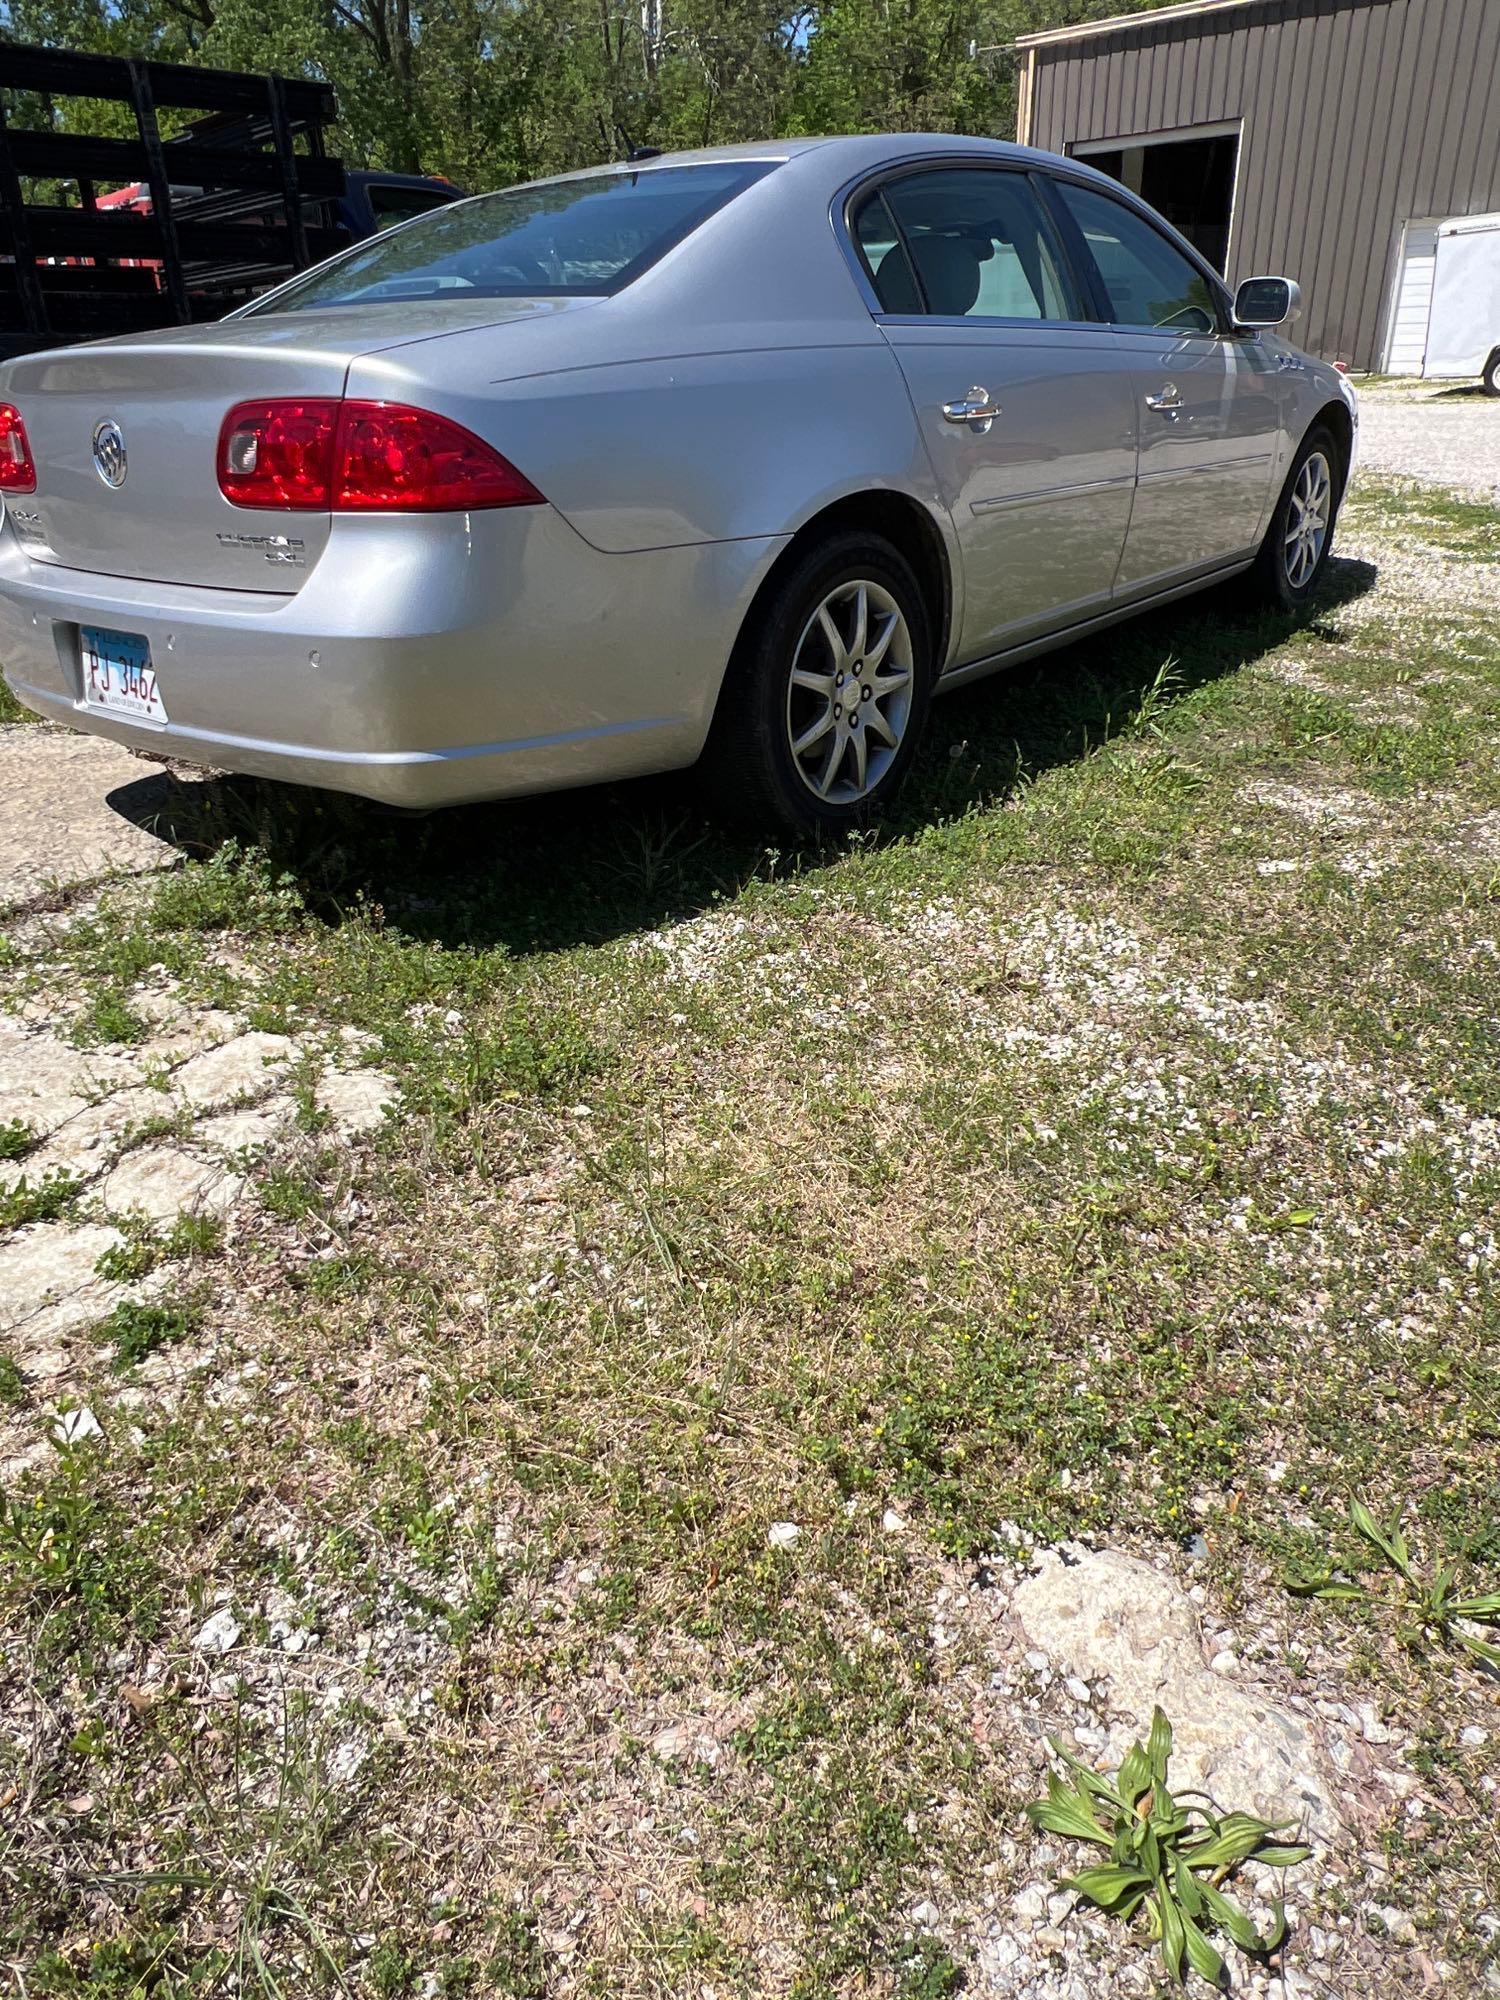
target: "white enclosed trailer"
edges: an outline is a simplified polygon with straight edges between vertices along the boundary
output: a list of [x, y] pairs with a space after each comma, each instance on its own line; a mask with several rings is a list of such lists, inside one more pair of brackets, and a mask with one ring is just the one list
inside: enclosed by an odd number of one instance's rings
[[1423, 374], [1429, 380], [1458, 380], [1480, 378], [1490, 395], [1500, 396], [1500, 213], [1450, 219], [1438, 227], [1432, 297]]

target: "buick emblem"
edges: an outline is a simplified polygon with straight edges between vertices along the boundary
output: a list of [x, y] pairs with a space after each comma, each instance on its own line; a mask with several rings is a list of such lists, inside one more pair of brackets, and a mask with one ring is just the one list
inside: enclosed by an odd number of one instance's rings
[[100, 477], [109, 487], [119, 489], [126, 481], [128, 466], [125, 442], [120, 426], [113, 420], [104, 420], [98, 424], [93, 433], [93, 461]]

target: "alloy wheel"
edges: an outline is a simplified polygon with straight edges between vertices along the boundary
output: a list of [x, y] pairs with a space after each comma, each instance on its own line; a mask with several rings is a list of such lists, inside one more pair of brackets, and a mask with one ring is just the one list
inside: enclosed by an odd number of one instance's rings
[[1329, 462], [1322, 452], [1314, 451], [1308, 456], [1297, 477], [1292, 493], [1284, 534], [1283, 557], [1287, 581], [1293, 590], [1301, 590], [1309, 583], [1318, 566], [1328, 536], [1333, 490]]
[[877, 788], [900, 748], [912, 712], [913, 664], [911, 634], [895, 596], [873, 580], [861, 579], [839, 584], [823, 599], [803, 629], [791, 664], [784, 720], [793, 764], [809, 791], [819, 800], [833, 805], [854, 805]]

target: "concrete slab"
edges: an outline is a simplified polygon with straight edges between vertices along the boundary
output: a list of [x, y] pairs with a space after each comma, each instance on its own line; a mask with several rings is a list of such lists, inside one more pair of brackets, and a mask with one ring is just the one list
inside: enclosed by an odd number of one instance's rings
[[[0, 727], [0, 908], [30, 901], [55, 886], [73, 886], [116, 873], [139, 874], [174, 862], [176, 850], [135, 823], [135, 816], [149, 816], [151, 786], [160, 786], [163, 803], [174, 781], [164, 767], [139, 759], [115, 743], [44, 725], [14, 724]], [[129, 816], [110, 805], [111, 795], [131, 787]]]

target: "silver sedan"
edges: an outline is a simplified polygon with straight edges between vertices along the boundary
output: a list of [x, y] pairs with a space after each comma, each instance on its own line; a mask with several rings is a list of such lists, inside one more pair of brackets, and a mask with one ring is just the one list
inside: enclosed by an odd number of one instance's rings
[[642, 159], [483, 196], [423, 216], [303, 274], [226, 321], [23, 357], [0, 369], [0, 661], [18, 698], [45, 716], [187, 761], [427, 807], [704, 764], [716, 800], [739, 815], [809, 831], [857, 821], [890, 795], [911, 759], [933, 694], [1243, 571], [1269, 603], [1295, 610], [1315, 588], [1355, 453], [1357, 411], [1345, 380], [1276, 336], [1298, 305], [1288, 280], [1251, 279], [1232, 298], [1215, 270], [1134, 195], [1080, 163], [985, 140], [898, 136], [795, 141]]

